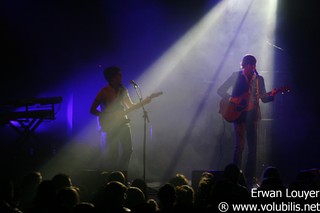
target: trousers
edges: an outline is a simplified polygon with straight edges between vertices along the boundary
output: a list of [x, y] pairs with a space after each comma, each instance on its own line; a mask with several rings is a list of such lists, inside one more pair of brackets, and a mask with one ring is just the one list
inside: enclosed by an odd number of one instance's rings
[[[241, 169], [244, 171], [244, 174], [248, 182], [252, 182], [254, 177], [256, 176], [256, 165], [257, 151], [258, 129], [258, 121], [254, 119], [248, 119], [241, 122], [234, 122], [235, 141], [233, 159], [233, 163], [237, 165]], [[245, 167], [243, 167], [243, 153], [247, 144], [247, 156], [246, 160]]]
[[107, 145], [106, 160], [105, 165], [106, 163], [106, 169], [110, 171], [127, 171], [128, 169], [133, 150], [132, 144], [131, 133], [131, 129], [129, 124], [124, 124], [115, 130], [110, 132], [107, 132]]

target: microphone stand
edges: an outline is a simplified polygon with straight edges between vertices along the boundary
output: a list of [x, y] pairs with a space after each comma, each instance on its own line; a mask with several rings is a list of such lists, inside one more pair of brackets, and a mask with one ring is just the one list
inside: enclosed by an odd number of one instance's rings
[[144, 129], [143, 146], [143, 180], [146, 181], [146, 138], [147, 122], [149, 123], [150, 122], [149, 119], [148, 114], [144, 107], [144, 103], [143, 105], [142, 102], [143, 100], [142, 93], [139, 86], [135, 83], [133, 84], [135, 89], [141, 105], [142, 105], [143, 114], [144, 122]]

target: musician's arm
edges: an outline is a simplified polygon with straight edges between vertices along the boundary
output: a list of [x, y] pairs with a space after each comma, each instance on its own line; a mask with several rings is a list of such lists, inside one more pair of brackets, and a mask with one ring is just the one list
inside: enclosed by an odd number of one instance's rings
[[102, 113], [99, 109], [98, 111], [98, 106], [100, 106], [100, 101], [98, 99], [94, 99], [94, 100], [90, 108], [90, 113], [96, 116], [98, 116]]
[[223, 98], [227, 98], [227, 99], [231, 97], [230, 92], [229, 94], [229, 89], [234, 85], [235, 79], [235, 74], [232, 74], [217, 90], [218, 95]]
[[261, 76], [259, 76], [259, 92], [261, 95], [261, 99], [263, 103], [266, 103], [274, 101], [274, 97], [275, 95], [274, 91], [269, 92], [267, 93], [266, 91], [264, 78]]

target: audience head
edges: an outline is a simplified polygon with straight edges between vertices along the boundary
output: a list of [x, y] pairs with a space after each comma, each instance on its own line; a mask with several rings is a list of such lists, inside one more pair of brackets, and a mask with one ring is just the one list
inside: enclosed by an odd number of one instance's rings
[[76, 205], [80, 203], [80, 196], [78, 192], [75, 188], [71, 186], [72, 187], [66, 187], [62, 188], [57, 192], [56, 199], [58, 205], [71, 209], [76, 206]]
[[118, 171], [114, 171], [110, 173], [108, 177], [108, 182], [115, 181], [117, 181], [125, 185], [127, 185], [126, 183], [126, 179], [124, 174], [122, 173], [124, 172]]
[[160, 208], [165, 208], [173, 206], [175, 202], [176, 197], [175, 193], [175, 189], [171, 184], [167, 183], [160, 187], [160, 188], [157, 195], [160, 203]]
[[187, 180], [186, 176], [180, 173], [178, 173], [168, 181], [172, 186], [177, 187], [175, 186], [189, 185], [188, 178]]
[[58, 191], [63, 188], [66, 187], [71, 187], [72, 185], [71, 177], [68, 175], [63, 173], [59, 173], [57, 174], [51, 179], [53, 184], [54, 184], [56, 191]]
[[140, 189], [137, 187], [131, 187], [133, 186], [129, 187], [128, 188], [126, 193], [125, 206], [130, 209], [136, 208], [135, 207], [146, 203], [146, 200], [144, 194], [141, 189]]
[[181, 185], [183, 186], [178, 186], [175, 188], [176, 192], [176, 203], [179, 204], [186, 205], [195, 203], [194, 202], [194, 191], [192, 187], [188, 185]]
[[227, 180], [234, 183], [238, 183], [238, 180], [239, 182], [241, 172], [237, 165], [233, 164], [228, 164], [225, 168], [224, 170], [223, 177]]
[[269, 166], [265, 168], [262, 175], [262, 179], [273, 178], [280, 178], [280, 174], [277, 168], [273, 166]]
[[114, 206], [122, 206], [124, 203], [126, 197], [127, 187], [122, 183], [118, 181], [110, 181], [112, 182], [108, 182], [104, 190], [104, 194], [105, 202], [109, 204], [107, 205]]
[[148, 197], [148, 189], [147, 184], [143, 179], [138, 178], [134, 179], [131, 183], [132, 188], [133, 187], [137, 187], [143, 192], [146, 199], [147, 201]]

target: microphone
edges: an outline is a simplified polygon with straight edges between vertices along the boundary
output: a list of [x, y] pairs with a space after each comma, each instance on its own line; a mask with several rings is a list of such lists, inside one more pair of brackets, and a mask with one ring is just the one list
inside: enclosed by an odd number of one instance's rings
[[133, 84], [134, 87], [139, 87], [137, 83], [133, 80], [130, 80], [130, 83]]

